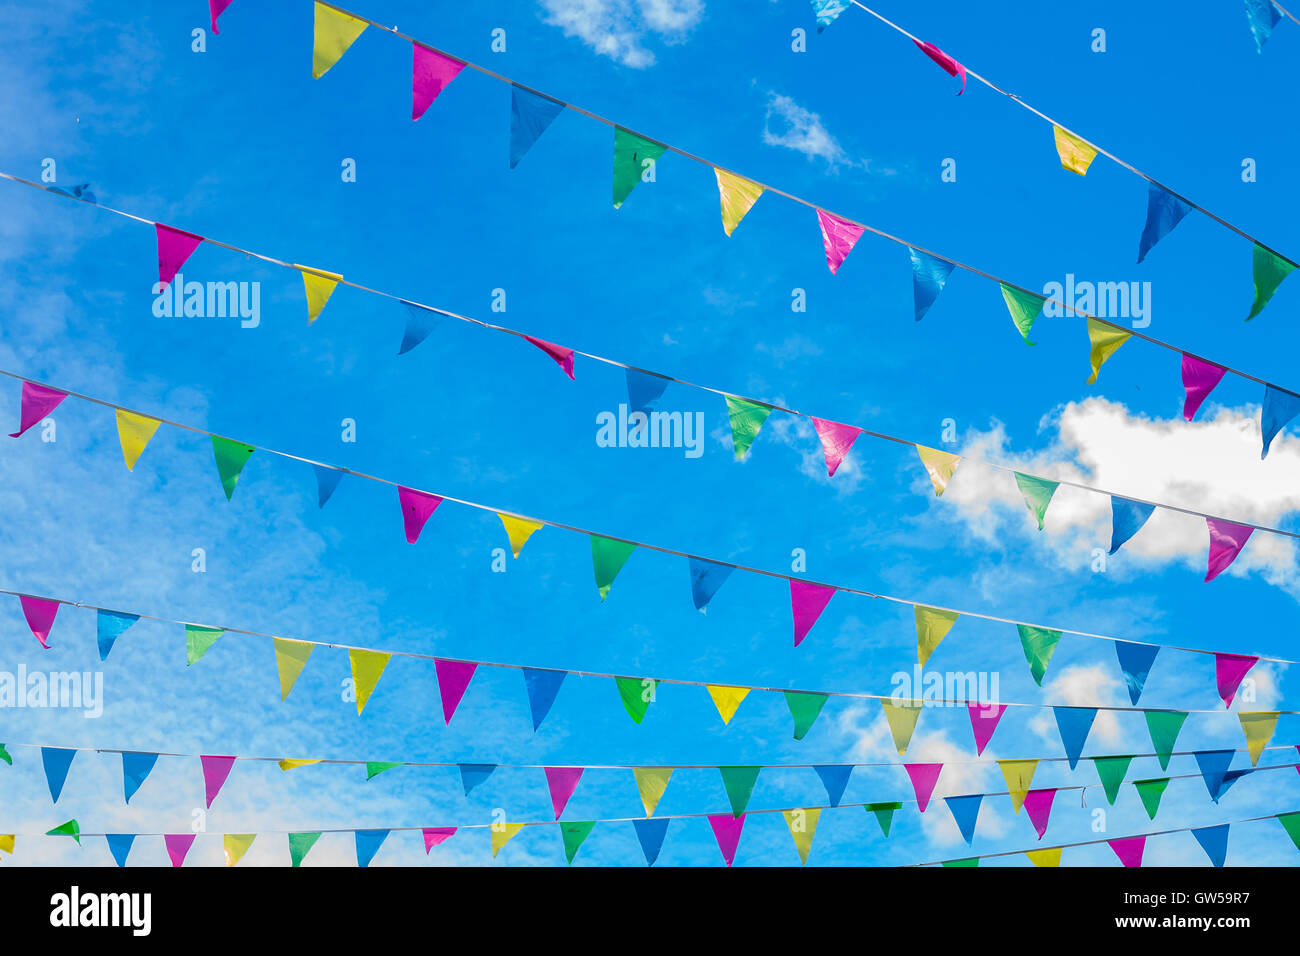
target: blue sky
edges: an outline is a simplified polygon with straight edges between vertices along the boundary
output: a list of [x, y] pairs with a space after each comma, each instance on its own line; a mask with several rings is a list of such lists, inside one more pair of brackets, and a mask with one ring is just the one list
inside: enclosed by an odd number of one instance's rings
[[[906, 250], [868, 235], [832, 278], [812, 211], [768, 194], [726, 239], [711, 171], [670, 154], [617, 212], [610, 207], [610, 129], [566, 112], [513, 171], [507, 169], [508, 89], [468, 70], [413, 124], [408, 45], [372, 29], [324, 79], [311, 79], [311, 3], [232, 4], [203, 54], [190, 51], [207, 5], [50, 2], [2, 13], [4, 101], [0, 169], [32, 179], [54, 157], [62, 187], [87, 181], [104, 204], [598, 354], [935, 445], [952, 418], [961, 452], [1230, 517], [1296, 528], [1300, 443], [1287, 433], [1258, 461], [1258, 388], [1227, 379], [1191, 426], [1182, 422], [1177, 355], [1130, 341], [1089, 389], [1086, 338], [1077, 319], [1039, 319], [1037, 348], [1022, 345], [992, 283], [958, 273], [923, 323], [913, 322]], [[863, 438], [831, 481], [808, 423], [773, 415], [744, 463], [734, 461], [721, 399], [673, 386], [665, 407], [706, 414], [706, 453], [597, 447], [595, 417], [626, 399], [620, 373], [579, 359], [574, 383], [524, 343], [449, 321], [409, 356], [396, 356], [403, 319], [395, 303], [343, 287], [309, 329], [299, 274], [203, 245], [183, 269], [187, 279], [261, 282], [262, 323], [153, 316], [154, 236], [149, 227], [3, 183], [0, 367], [216, 432], [524, 513], [787, 573], [793, 548], [806, 551], [809, 577], [990, 614], [1178, 645], [1289, 657], [1300, 575], [1290, 544], [1258, 534], [1231, 571], [1205, 586], [1203, 523], [1161, 514], [1099, 574], [1090, 565], [1110, 537], [1106, 499], [1062, 490], [1039, 534], [1006, 476], [969, 469], [936, 501], [912, 451]], [[639, 551], [600, 604], [585, 538], [544, 529], [503, 575], [489, 569], [504, 536], [495, 516], [445, 504], [414, 548], [405, 544], [393, 490], [348, 478], [321, 512], [309, 468], [255, 454], [227, 504], [205, 439], [164, 427], [132, 474], [124, 469], [108, 410], [69, 400], [55, 412], [56, 442], [31, 433], [0, 455], [2, 586], [171, 617], [344, 643], [544, 666], [761, 685], [882, 693], [916, 662], [911, 610], [841, 594], [797, 650], [783, 582], [734, 574], [703, 617], [692, 608], [684, 560]], [[1152, 335], [1293, 388], [1295, 287], [1250, 325], [1250, 243], [1194, 215], [1135, 267], [1146, 184], [1101, 157], [1085, 179], [1060, 170], [1049, 126], [974, 82], [965, 93], [900, 37], [854, 9], [817, 37], [807, 3], [569, 2], [444, 5], [355, 0], [357, 11], [640, 131], [1029, 287], [1066, 279], [1152, 282]], [[642, 726], [628, 721], [610, 681], [570, 678], [543, 728], [533, 735], [518, 673], [482, 672], [446, 729], [431, 665], [395, 659], [360, 720], [341, 693], [347, 655], [320, 649], [283, 705], [269, 642], [229, 636], [188, 669], [179, 628], [140, 623], [122, 638], [104, 669], [106, 712], [7, 711], [0, 739], [20, 743], [213, 753], [536, 764], [805, 764], [896, 760], [878, 706], [832, 700], [806, 740], [795, 742], [779, 695], [752, 695], [726, 729], [700, 688], [665, 688]], [[1238, 4], [1174, 15], [1112, 2], [1046, 12], [1029, 3], [938, 3], [879, 8], [984, 74], [1284, 252], [1300, 247], [1287, 194], [1294, 137], [1273, 105], [1299, 32], [1285, 22], [1258, 56]], [[549, 818], [541, 769], [502, 769], [466, 799], [453, 770], [400, 769], [364, 784], [361, 768], [237, 765], [189, 859], [220, 863], [220, 833], [324, 827], [449, 825]], [[126, 809], [117, 758], [80, 754], [57, 807], [50, 806], [36, 750], [12, 746], [0, 832], [37, 833], [74, 815], [86, 831], [186, 832], [203, 798], [198, 761], [164, 760]], [[808, 865], [907, 863], [1034, 846], [1034, 831], [1001, 797], [987, 799], [971, 851], [942, 807], [899, 813], [890, 841], [859, 808], [824, 813]], [[1111, 643], [1065, 637], [1040, 690], [1030, 679], [1013, 627], [964, 619], [930, 662], [935, 669], [996, 672], [1004, 701], [1126, 704]], [[1061, 794], [1045, 843], [1063, 843], [1300, 809], [1292, 769], [1249, 776], [1215, 806], [1199, 780], [1174, 780], [1153, 824], [1129, 786], [1096, 832], [1100, 789]], [[64, 608], [43, 653], [11, 598], [0, 603], [6, 669], [97, 670], [93, 613]], [[927, 710], [907, 759], [947, 763], [939, 794], [1005, 790], [995, 764], [976, 764], [964, 709]], [[1142, 705], [1208, 709], [1216, 703], [1211, 658], [1161, 652]], [[570, 803], [567, 820], [638, 816], [630, 771], [589, 772]], [[984, 759], [1062, 755], [1049, 711], [1008, 713]], [[763, 772], [751, 808], [821, 805], [826, 795], [811, 769]], [[797, 864], [782, 818], [761, 814], [747, 823], [736, 865]], [[727, 802], [715, 771], [679, 771], [660, 813], [721, 812]], [[1275, 823], [1233, 828], [1229, 865], [1295, 862]], [[106, 847], [34, 838], [5, 863], [110, 865]], [[660, 864], [722, 865], [706, 823], [673, 823]], [[596, 827], [575, 865], [642, 863], [631, 826]], [[543, 827], [519, 835], [494, 865], [563, 864], [559, 833]], [[1140, 717], [1099, 720], [1086, 755], [1150, 750]], [[912, 791], [901, 768], [857, 771], [844, 802], [906, 800]], [[1179, 749], [1241, 747], [1235, 715], [1191, 716]], [[483, 830], [460, 835], [426, 859], [434, 865], [491, 863]], [[1285, 708], [1286, 668], [1258, 666], [1253, 709]], [[1151, 841], [1148, 864], [1205, 863], [1187, 834]], [[1042, 765], [1035, 786], [1096, 783], [1088, 763]], [[426, 863], [416, 834], [392, 837], [374, 863]], [[350, 863], [351, 839], [327, 835], [307, 863]], [[286, 864], [283, 835], [255, 843], [248, 864]], [[1067, 852], [1066, 863], [1114, 864], [1103, 846]], [[132, 863], [165, 863], [161, 839], [136, 848]], [[18, 387], [0, 388], [0, 415], [17, 422]], [[1295, 743], [1296, 718], [1282, 718], [1274, 743]], [[807, 53], [790, 51], [792, 29], [809, 30]], [[1095, 27], [1107, 30], [1107, 53], [1089, 51]], [[1152, 760], [1135, 763], [1130, 779], [1160, 774]], [[192, 549], [206, 549], [207, 573], [191, 572]], [[1245, 157], [1258, 162], [1258, 183], [1241, 182]], [[340, 181], [343, 159], [356, 159], [358, 182]], [[944, 159], [957, 160], [957, 182], [939, 181]], [[358, 442], [341, 442], [342, 420], [356, 420]], [[493, 29], [506, 30], [507, 52], [490, 52]], [[806, 290], [807, 312], [791, 312], [792, 289]], [[493, 289], [505, 289], [507, 312], [491, 313]]]

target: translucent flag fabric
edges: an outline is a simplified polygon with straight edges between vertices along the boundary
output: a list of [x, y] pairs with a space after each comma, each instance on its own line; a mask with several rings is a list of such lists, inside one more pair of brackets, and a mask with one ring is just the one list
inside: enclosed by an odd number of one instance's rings
[[1171, 232], [1191, 210], [1191, 205], [1154, 183], [1150, 183], [1148, 193], [1148, 206], [1146, 220], [1139, 244], [1138, 263], [1142, 262], [1155, 244]]
[[550, 97], [511, 83], [511, 115], [509, 149], [509, 167], [514, 170], [525, 155], [565, 107], [563, 103]]

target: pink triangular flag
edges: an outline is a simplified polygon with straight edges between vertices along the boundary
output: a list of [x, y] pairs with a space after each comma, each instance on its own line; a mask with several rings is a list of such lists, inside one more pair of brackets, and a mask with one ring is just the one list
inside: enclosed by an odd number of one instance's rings
[[399, 501], [403, 514], [406, 539], [411, 544], [416, 543], [424, 526], [428, 519], [443, 501], [441, 497], [399, 486]]
[[952, 57], [929, 42], [914, 40], [917, 46], [930, 58], [951, 76], [961, 76], [962, 86], [958, 96], [962, 95], [966, 86], [967, 76], [966, 68]]
[[818, 207], [817, 214], [823, 237], [828, 266], [833, 274], [837, 274], [839, 268], [866, 228], [828, 213]]
[[167, 852], [173, 867], [181, 867], [188, 852], [195, 838], [194, 832], [187, 834], [168, 834], [164, 837]]
[[435, 669], [440, 691], [445, 721], [448, 725], [460, 702], [477, 667], [477, 663], [451, 660], [435, 659]]
[[836, 590], [835, 588], [790, 579], [791, 598], [794, 627], [794, 645], [799, 646], [817, 620]]
[[1185, 390], [1184, 419], [1190, 422], [1205, 399], [1219, 383], [1226, 373], [1226, 369], [1186, 354], [1182, 358], [1182, 379]]
[[1257, 657], [1219, 653], [1215, 653], [1217, 690], [1226, 707], [1230, 707], [1233, 699], [1244, 677], [1260, 658]]
[[1204, 580], [1208, 582], [1212, 580], [1233, 563], [1250, 537], [1254, 528], [1216, 519], [1206, 518], [1210, 538], [1207, 575]]
[[457, 828], [452, 827], [448, 828], [426, 828], [422, 830], [427, 854], [434, 847], [440, 845], [456, 833]]
[[160, 284], [169, 284], [195, 249], [204, 241], [203, 237], [194, 234], [156, 223], [159, 277]]
[[413, 104], [412, 119], [417, 120], [423, 115], [436, 98], [462, 70], [465, 64], [417, 43], [413, 43]]
[[919, 812], [924, 813], [927, 807], [944, 764], [905, 764], [904, 766], [913, 785], [918, 805]]
[[1006, 704], [986, 704], [972, 701], [967, 704], [977, 749], [977, 755], [981, 755], [992, 736], [1007, 706]]
[[202, 755], [200, 757], [205, 786], [206, 807], [210, 809], [215, 798], [219, 793], [227, 778], [236, 759], [236, 756], [220, 756]]
[[1024, 797], [1023, 805], [1028, 814], [1028, 818], [1038, 834], [1038, 839], [1041, 840], [1047, 830], [1053, 800], [1057, 790], [1049, 789], [1029, 790]]
[[574, 353], [572, 349], [561, 346], [530, 336], [524, 335], [526, 340], [549, 355], [561, 368], [570, 379], [574, 380]]
[[833, 476], [846, 456], [857, 437], [862, 433], [862, 429], [852, 426], [813, 417], [812, 421], [823, 446], [829, 476]]
[[583, 773], [583, 767], [546, 767], [544, 769], [555, 815], [555, 819], [559, 820], [567, 803], [574, 792]]
[[745, 819], [745, 813], [735, 817], [730, 813], [707, 816], [727, 867], [732, 866]]
[[25, 618], [33, 634], [44, 649], [48, 649], [48, 636], [60, 605], [57, 601], [46, 600], [25, 596], [20, 596], [20, 601]]
[[218, 18], [230, 4], [233, 0], [209, 0], [211, 20], [211, 29], [214, 34], [219, 34], [218, 25]]
[[1110, 846], [1125, 867], [1140, 867], [1145, 843], [1145, 836], [1138, 836], [1107, 841]]
[[10, 433], [10, 437], [17, 438], [43, 419], [67, 397], [67, 393], [29, 382], [24, 382], [21, 395], [20, 428], [16, 433]]

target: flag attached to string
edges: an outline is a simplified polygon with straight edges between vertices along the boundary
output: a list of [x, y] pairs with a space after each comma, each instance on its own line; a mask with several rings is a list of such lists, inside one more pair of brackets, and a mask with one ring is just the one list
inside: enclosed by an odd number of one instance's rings
[[1146, 220], [1139, 244], [1138, 264], [1142, 262], [1155, 244], [1170, 233], [1192, 209], [1191, 205], [1154, 183], [1149, 184]]
[[578, 767], [544, 767], [544, 773], [556, 821], [560, 819], [582, 776], [584, 768]]
[[526, 825], [522, 823], [502, 823], [491, 824], [491, 853], [494, 860], [502, 848]]
[[57, 804], [73, 759], [76, 755], [77, 751], [73, 749], [42, 747], [41, 752], [42, 764], [52, 801]]
[[209, 0], [211, 27], [213, 34], [219, 34], [218, 25], [218, 18], [230, 4], [233, 0]]
[[795, 740], [802, 740], [818, 717], [827, 699], [828, 695], [820, 693], [785, 691], [784, 696], [794, 722], [794, 728], [793, 735]]
[[497, 768], [497, 764], [469, 764], [463, 763], [457, 765], [465, 795], [469, 796], [474, 789], [489, 778]]
[[626, 378], [628, 397], [628, 406], [630, 411], [648, 412], [657, 406], [669, 383], [669, 378], [627, 367]]
[[739, 223], [758, 200], [764, 190], [760, 185], [715, 166], [714, 170], [720, 196], [722, 221], [725, 234], [730, 237]]
[[1110, 497], [1112, 516], [1112, 537], [1108, 554], [1114, 554], [1144, 526], [1154, 512], [1155, 505], [1113, 495]]
[[914, 39], [916, 46], [949, 75], [955, 77], [960, 76], [962, 83], [958, 95], [963, 95], [967, 80], [967, 73], [966, 68], [952, 57], [931, 43]]
[[1036, 684], [1041, 687], [1042, 681], [1051, 658], [1059, 642], [1062, 632], [1028, 625], [1017, 625], [1019, 636], [1026, 659]]
[[743, 460], [763, 425], [772, 412], [772, 406], [726, 394], [725, 399], [736, 460]]
[[1091, 374], [1086, 384], [1095, 384], [1102, 365], [1124, 344], [1132, 337], [1132, 333], [1118, 328], [1107, 322], [1090, 317], [1086, 321], [1090, 347], [1090, 356]]
[[689, 561], [689, 572], [691, 584], [692, 599], [696, 609], [703, 613], [719, 589], [734, 569], [730, 566], [692, 557]]
[[169, 285], [192, 253], [205, 240], [201, 236], [181, 230], [155, 223], [157, 242], [159, 285], [163, 287]]
[[1014, 472], [1014, 478], [1029, 510], [1037, 522], [1037, 529], [1043, 531], [1045, 515], [1056, 490], [1060, 486], [1058, 482], [1021, 473]]
[[1115, 647], [1118, 661], [1122, 671], [1132, 704], [1137, 704], [1145, 685], [1149, 672], [1160, 649], [1158, 645], [1150, 645], [1121, 641], [1115, 641]]
[[1185, 391], [1184, 416], [1185, 420], [1190, 422], [1207, 396], [1219, 383], [1226, 373], [1226, 369], [1184, 353], [1182, 360], [1182, 379]]
[[1045, 835], [1049, 822], [1052, 805], [1057, 792], [1056, 788], [1032, 790], [1027, 792], [1022, 804], [1039, 840]]
[[1074, 172], [1082, 176], [1086, 174], [1091, 163], [1098, 153], [1097, 149], [1079, 137], [1054, 124], [1054, 134], [1056, 146], [1063, 169]]
[[406, 310], [406, 321], [398, 354], [405, 354], [420, 344], [435, 330], [441, 318], [441, 313], [427, 307], [405, 300], [399, 300]]
[[316, 645], [311, 643], [275, 637], [273, 642], [282, 701], [286, 700]]
[[1161, 799], [1168, 785], [1170, 778], [1164, 777], [1140, 780], [1135, 780], [1133, 784], [1147, 813], [1150, 820], [1155, 820]]
[[368, 650], [353, 648], [349, 650], [349, 659], [357, 712], [360, 716], [390, 659], [391, 654]]
[[739, 706], [750, 692], [750, 688], [707, 684], [707, 690], [725, 726], [729, 723]]
[[156, 764], [158, 754], [154, 753], [124, 752], [121, 756], [123, 780], [124, 802], [128, 804], [131, 798], [145, 781]]
[[875, 816], [883, 836], [887, 839], [892, 828], [892, 821], [894, 812], [902, 808], [901, 802], [879, 802], [866, 805], [864, 809]]
[[26, 621], [33, 635], [44, 649], [49, 649], [48, 638], [60, 605], [59, 601], [47, 600], [25, 595], [20, 595], [20, 604]]
[[827, 263], [832, 274], [837, 274], [839, 269], [866, 228], [818, 208], [817, 213], [819, 224], [823, 238]]
[[364, 31], [368, 25], [366, 21], [317, 1], [314, 5], [314, 35], [312, 76], [319, 79], [338, 61], [352, 44]]
[[1130, 755], [1091, 757], [1096, 769], [1108, 802], [1113, 807], [1120, 789], [1134, 756]]
[[1063, 849], [1062, 846], [1037, 850], [1025, 851], [1025, 855], [1036, 868], [1059, 868]]
[[391, 831], [383, 829], [381, 830], [358, 830], [354, 832], [354, 838], [357, 866], [361, 868], [367, 868]]
[[222, 628], [214, 628], [191, 624], [185, 624], [185, 630], [187, 667], [200, 660], [225, 632]]
[[1210, 540], [1206, 582], [1213, 580], [1235, 561], [1253, 532], [1253, 527], [1233, 523], [1207, 517], [1206, 522]]
[[342, 275], [295, 264], [294, 268], [299, 270], [303, 279], [308, 311], [309, 326], [319, 317], [335, 290], [339, 281], [343, 279]]
[[899, 756], [904, 756], [913, 734], [924, 702], [917, 700], [888, 699], [881, 699], [882, 708]]
[[918, 605], [914, 605], [914, 612], [917, 641], [918, 662], [923, 668], [933, 652], [947, 635], [959, 617], [958, 612]]
[[829, 477], [833, 477], [858, 436], [863, 432], [861, 428], [813, 417], [812, 422], [823, 447]]
[[666, 819], [649, 819], [645, 820], [634, 820], [633, 825], [648, 866], [653, 866], [661, 852], [670, 820]]
[[1276, 711], [1268, 712], [1243, 712], [1238, 715], [1247, 743], [1247, 747], [1252, 766], [1256, 766], [1262, 753], [1274, 734], [1280, 713]]
[[650, 705], [654, 700], [658, 681], [654, 679], [627, 677], [615, 677], [616, 688], [626, 711], [634, 723], [641, 724]]
[[423, 838], [426, 851], [426, 855], [435, 847], [440, 845], [455, 834], [458, 828], [454, 827], [448, 828], [426, 828], [422, 829]]
[[107, 844], [115, 862], [118, 867], [126, 867], [127, 859], [135, 838], [135, 834], [105, 834]]
[[429, 518], [443, 501], [441, 497], [402, 486], [398, 486], [399, 505], [403, 514], [405, 537], [409, 544], [416, 544], [424, 526]]
[[826, 790], [829, 804], [833, 807], [838, 807], [850, 779], [854, 767], [850, 765], [820, 765], [813, 768]]
[[234, 756], [200, 755], [202, 773], [204, 781], [206, 807], [209, 809], [226, 781], [237, 758]]
[[915, 447], [934, 488], [936, 497], [942, 496], [961, 459], [958, 455], [924, 446], [917, 445]]
[[745, 819], [744, 815], [735, 816], [726, 814], [709, 815], [708, 819], [726, 866], [731, 867], [734, 861]]
[[1261, 414], [1261, 425], [1262, 443], [1261, 460], [1267, 457], [1271, 444], [1278, 433], [1300, 413], [1300, 395], [1266, 384]]
[[1173, 711], [1145, 711], [1144, 715], [1152, 743], [1162, 770], [1166, 770], [1178, 736], [1184, 723], [1188, 716], [1187, 712]]
[[1035, 759], [997, 760], [1007, 787], [1014, 814], [1019, 814], [1026, 796], [1030, 789], [1033, 777], [1039, 761]]
[[216, 466], [226, 499], [231, 500], [239, 477], [248, 460], [255, 451], [254, 447], [213, 435], [211, 438]]
[[571, 865], [580, 847], [595, 826], [596, 821], [587, 821], [585, 822], [568, 822], [560, 825], [560, 827], [567, 864]]
[[534, 731], [537, 731], [550, 710], [567, 673], [566, 671], [534, 668], [522, 668]]
[[1254, 245], [1253, 258], [1254, 299], [1251, 311], [1247, 318], [1247, 322], [1259, 315], [1267, 305], [1284, 279], [1296, 268], [1295, 264], [1258, 244]]
[[918, 806], [918, 812], [924, 813], [927, 809], [943, 767], [941, 763], [929, 764], [905, 764], [904, 768], [913, 786]]
[[116, 422], [125, 465], [132, 471], [139, 458], [160, 425], [161, 421], [117, 408], [116, 413]]
[[818, 619], [835, 592], [835, 588], [811, 583], [790, 578], [790, 587], [794, 632], [794, 646], [799, 646]]
[[1006, 709], [1007, 704], [992, 704], [975, 701], [970, 701], [967, 705], [977, 751], [977, 756], [982, 754]]
[[511, 115], [509, 149], [509, 167], [514, 170], [523, 157], [565, 107], [563, 103], [553, 98], [512, 83], [511, 88]]
[[323, 508], [330, 498], [340, 483], [344, 473], [341, 469], [320, 465], [313, 464], [313, 471], [317, 481], [318, 499], [318, 507]]
[[1027, 345], [1037, 345], [1029, 337], [1033, 326], [1038, 316], [1042, 311], [1046, 302], [1046, 297], [1002, 283], [1000, 283], [1002, 295], [1015, 325]]
[[1214, 867], [1223, 867], [1226, 860], [1227, 846], [1229, 834], [1229, 823], [1215, 826], [1195, 828], [1191, 831], [1200, 846], [1206, 853]]
[[616, 577], [637, 546], [632, 542], [590, 534], [595, 582], [602, 602], [605, 601]]
[[908, 246], [913, 275], [914, 316], [917, 323], [922, 320], [943, 290], [955, 266], [953, 262]]
[[615, 209], [620, 208], [637, 184], [643, 181], [654, 181], [656, 163], [666, 150], [668, 146], [645, 138], [616, 125], [614, 143], [613, 176], [613, 204]]
[[514, 559], [518, 559], [524, 546], [532, 535], [543, 527], [543, 523], [503, 513], [497, 513], [505, 529]]
[[448, 726], [475, 672], [477, 664], [473, 662], [439, 659], [435, 659], [435, 669], [445, 721]]
[[421, 44], [413, 42], [412, 99], [412, 121], [420, 119], [440, 93], [446, 88], [465, 66], [463, 62], [451, 58]]
[[738, 818], [744, 814], [761, 769], [759, 766], [722, 766], [718, 768], [733, 815]]
[[136, 615], [100, 609], [97, 613], [96, 628], [97, 645], [101, 661], [105, 661], [112, 649], [117, 639], [122, 633], [140, 618]]
[[1145, 836], [1125, 838], [1106, 841], [1123, 866], [1132, 868], [1141, 867], [1142, 858], [1145, 845]]
[[196, 837], [194, 833], [170, 834], [164, 835], [165, 848], [172, 865], [175, 869], [181, 867]]
[[29, 382], [24, 381], [21, 390], [20, 424], [17, 432], [11, 433], [9, 437], [18, 438], [33, 426], [45, 418], [67, 397], [67, 393]]
[[802, 864], [806, 864], [811, 848], [821, 811], [817, 808], [802, 808], [783, 811], [783, 815], [794, 842]]
[[288, 833], [288, 843], [291, 859], [291, 867], [296, 868], [300, 867], [307, 854], [314, 846], [321, 836], [321, 832], [306, 832], [302, 833]]
[[1257, 52], [1262, 54], [1263, 45], [1270, 38], [1272, 30], [1281, 21], [1281, 13], [1271, 0], [1245, 0], [1245, 6], [1249, 24], [1252, 34], [1257, 46]]
[[849, 8], [848, 0], [811, 0], [812, 7], [816, 20], [818, 33], [822, 32], [837, 18]]
[[973, 839], [977, 821], [983, 797], [982, 793], [970, 795], [944, 797], [944, 800], [963, 838], [968, 845], [973, 845]]
[[1229, 708], [1244, 678], [1258, 661], [1259, 657], [1221, 653], [1215, 653], [1216, 688], [1219, 696], [1224, 702], [1225, 708]]
[[531, 336], [523, 336], [523, 338], [548, 355], [570, 379], [574, 381], [574, 350]]
[[633, 769], [634, 778], [647, 818], [652, 817], [669, 784], [674, 768], [668, 767], [640, 767]]
[[1097, 708], [1069, 706], [1054, 706], [1053, 710], [1071, 771], [1075, 769], [1097, 714]]

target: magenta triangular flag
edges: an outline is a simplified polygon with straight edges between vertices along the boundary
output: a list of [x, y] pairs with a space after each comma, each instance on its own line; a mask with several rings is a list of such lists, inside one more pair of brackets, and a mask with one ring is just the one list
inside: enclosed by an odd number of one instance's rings
[[727, 867], [733, 863], [742, 829], [745, 821], [745, 813], [735, 817], [730, 813], [707, 816]]
[[981, 755], [992, 736], [1007, 706], [1006, 704], [986, 704], [972, 701], [967, 704], [977, 749], [977, 755]]
[[1125, 867], [1140, 867], [1145, 843], [1145, 836], [1138, 836], [1107, 841], [1110, 846]]
[[449, 724], [477, 667], [477, 663], [451, 660], [435, 659], [435, 669], [440, 691], [445, 722]]
[[1053, 800], [1057, 790], [1053, 789], [1030, 790], [1026, 793], [1023, 804], [1031, 823], [1034, 827], [1040, 841], [1047, 830]]
[[1182, 360], [1182, 378], [1185, 390], [1184, 419], [1190, 422], [1205, 399], [1219, 383], [1226, 373], [1226, 369], [1184, 353]]
[[424, 526], [428, 519], [444, 500], [440, 497], [400, 486], [398, 486], [399, 500], [403, 515], [406, 539], [411, 544], [416, 543]]
[[426, 849], [426, 855], [434, 847], [439, 845], [444, 842], [456, 833], [457, 828], [451, 827], [449, 828], [427, 828], [423, 829], [424, 844]]
[[570, 379], [574, 380], [574, 350], [530, 336], [524, 335], [525, 339], [536, 347], [542, 350], [556, 362]]
[[233, 0], [209, 0], [212, 32], [219, 35], [218, 24], [218, 18], [230, 4]]
[[44, 649], [48, 649], [48, 636], [60, 605], [57, 601], [46, 600], [25, 596], [20, 596], [20, 601], [25, 618], [33, 634]]
[[794, 626], [794, 645], [799, 646], [817, 620], [837, 589], [792, 579], [790, 583], [792, 610]]
[[583, 773], [583, 767], [546, 767], [544, 769], [555, 815], [555, 819], [559, 820], [567, 803], [574, 792]]
[[857, 437], [862, 433], [862, 429], [852, 426], [813, 417], [812, 421], [823, 446], [829, 476], [833, 476], [846, 456]]
[[187, 854], [195, 839], [195, 833], [187, 834], [168, 834], [164, 837], [167, 852], [173, 867], [181, 867]]
[[215, 798], [219, 793], [227, 778], [236, 759], [234, 756], [222, 756], [200, 755], [205, 787], [206, 806], [210, 809]]
[[918, 805], [919, 812], [924, 813], [927, 807], [938, 779], [942, 770], [943, 764], [905, 764], [904, 766], [913, 785]]
[[423, 115], [436, 98], [463, 69], [464, 63], [455, 60], [418, 43], [413, 43], [413, 102], [412, 119], [417, 120]]
[[29, 382], [24, 382], [21, 394], [20, 426], [18, 432], [10, 433], [10, 437], [17, 438], [43, 419], [67, 397], [67, 393]]
[[1251, 535], [1254, 528], [1212, 518], [1206, 518], [1210, 539], [1207, 576], [1205, 582], [1211, 581], [1233, 563]]
[[203, 237], [156, 223], [159, 278], [160, 283], [164, 285], [169, 284], [198, 245], [204, 241]]
[[832, 273], [837, 274], [838, 270], [864, 231], [864, 227], [828, 213], [818, 207], [817, 214], [824, 241], [827, 263]]
[[1230, 707], [1233, 699], [1244, 677], [1259, 659], [1258, 657], [1215, 653], [1217, 690], [1226, 707]]

